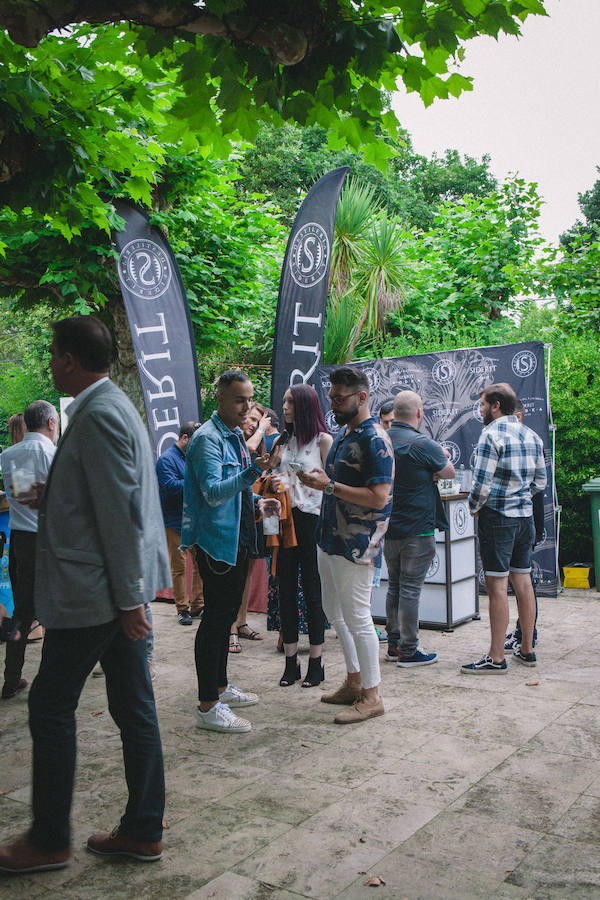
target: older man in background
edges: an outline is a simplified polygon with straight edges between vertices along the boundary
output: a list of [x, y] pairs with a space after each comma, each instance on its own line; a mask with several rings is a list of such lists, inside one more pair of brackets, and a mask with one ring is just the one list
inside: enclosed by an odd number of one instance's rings
[[27, 686], [27, 680], [21, 677], [27, 641], [31, 625], [36, 617], [34, 601], [34, 584], [38, 522], [38, 512], [19, 502], [19, 494], [28, 490], [30, 485], [24, 482], [25, 477], [30, 482], [45, 482], [55, 453], [59, 430], [59, 416], [54, 406], [42, 399], [30, 404], [24, 412], [24, 420], [27, 430], [21, 441], [6, 449], [3, 454], [3, 475], [10, 511], [9, 573], [15, 605], [13, 617], [19, 623], [20, 639], [7, 643], [4, 681], [1, 696], [4, 700], [10, 699]]

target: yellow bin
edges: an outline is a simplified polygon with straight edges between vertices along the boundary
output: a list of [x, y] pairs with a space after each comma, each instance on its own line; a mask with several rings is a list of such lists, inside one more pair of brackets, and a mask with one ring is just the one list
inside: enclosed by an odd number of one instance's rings
[[593, 565], [589, 563], [572, 563], [568, 566], [564, 566], [564, 588], [588, 589], [592, 587], [594, 582], [593, 573]]

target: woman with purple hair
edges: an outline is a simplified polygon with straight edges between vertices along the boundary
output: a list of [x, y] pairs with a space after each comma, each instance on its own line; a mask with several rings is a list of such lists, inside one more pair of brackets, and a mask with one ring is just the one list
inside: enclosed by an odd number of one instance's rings
[[286, 661], [284, 674], [279, 682], [281, 686], [290, 686], [302, 677], [297, 657], [298, 643], [298, 611], [297, 602], [298, 568], [300, 567], [307, 612], [310, 652], [308, 668], [302, 687], [317, 686], [324, 678], [324, 670], [321, 660], [325, 621], [321, 600], [321, 587], [317, 564], [315, 530], [321, 507], [322, 492], [303, 485], [297, 477], [297, 471], [309, 472], [315, 468], [322, 468], [332, 443], [332, 437], [328, 433], [316, 391], [310, 386], [303, 383], [288, 387], [283, 400], [283, 410], [285, 427], [290, 437], [282, 452], [280, 487], [289, 490], [298, 547], [279, 549], [278, 566], [280, 601], [280, 615]]

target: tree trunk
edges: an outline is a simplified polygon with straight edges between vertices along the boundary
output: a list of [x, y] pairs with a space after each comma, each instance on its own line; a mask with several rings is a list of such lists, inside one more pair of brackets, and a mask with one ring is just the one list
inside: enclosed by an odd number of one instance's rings
[[107, 308], [114, 324], [112, 328], [117, 355], [111, 367], [110, 374], [111, 378], [128, 396], [142, 417], [143, 421], [146, 422], [145, 410], [143, 396], [130, 329], [122, 297], [114, 294], [109, 300]]
[[349, 346], [344, 363], [345, 364], [351, 363], [352, 356], [359, 339], [362, 333], [367, 316], [368, 310], [366, 304], [362, 313]]

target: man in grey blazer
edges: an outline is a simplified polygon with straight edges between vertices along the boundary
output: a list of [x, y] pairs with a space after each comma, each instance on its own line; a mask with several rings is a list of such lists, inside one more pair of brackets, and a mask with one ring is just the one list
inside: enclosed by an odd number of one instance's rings
[[124, 855], [149, 862], [161, 858], [164, 803], [163, 756], [144, 639], [150, 629], [143, 604], [154, 597], [156, 589], [170, 585], [168, 560], [152, 454], [143, 422], [126, 396], [108, 378], [112, 342], [107, 328], [93, 316], [79, 316], [55, 322], [50, 365], [56, 389], [75, 398], [69, 409], [69, 425], [60, 442], [45, 485], [35, 485], [31, 505], [39, 505], [35, 608], [46, 632], [40, 669], [29, 694], [29, 715], [33, 746], [33, 823], [27, 835], [0, 849], [0, 871], [20, 873], [62, 868], [68, 864], [71, 843], [70, 816], [75, 770], [76, 742], [75, 711], [84, 683], [99, 659], [105, 672], [109, 710], [121, 733], [129, 798], [125, 812], [113, 833], [92, 835], [86, 847], [100, 855]]

